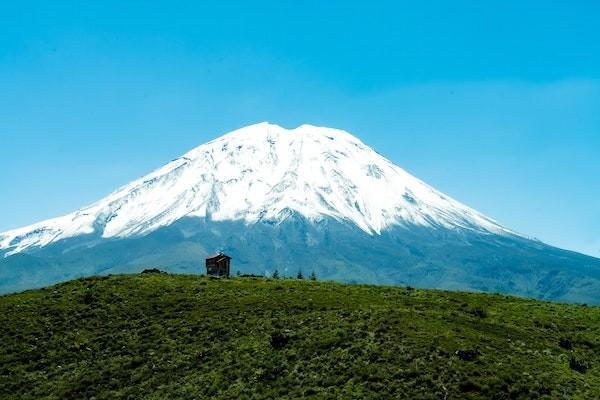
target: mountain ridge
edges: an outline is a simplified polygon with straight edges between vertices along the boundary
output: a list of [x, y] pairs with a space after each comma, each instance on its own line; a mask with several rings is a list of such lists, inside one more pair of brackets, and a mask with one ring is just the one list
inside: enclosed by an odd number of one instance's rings
[[[264, 122], [233, 131], [197, 147], [150, 173], [123, 186], [102, 199], [73, 213], [0, 234], [0, 249], [8, 250], [7, 254], [14, 254], [32, 247], [41, 247], [60, 239], [101, 231], [104, 238], [143, 235], [163, 226], [167, 226], [180, 218], [190, 216], [209, 217], [215, 220], [243, 220], [254, 223], [263, 219], [281, 220], [290, 210], [298, 212], [312, 220], [323, 216], [349, 220], [369, 234], [378, 234], [389, 226], [407, 224], [474, 229], [499, 234], [518, 234], [501, 226], [495, 221], [462, 204], [419, 180], [374, 151], [348, 132], [305, 124], [292, 130]], [[173, 195], [178, 197], [175, 202], [170, 199]], [[232, 196], [240, 199], [229, 200]]]

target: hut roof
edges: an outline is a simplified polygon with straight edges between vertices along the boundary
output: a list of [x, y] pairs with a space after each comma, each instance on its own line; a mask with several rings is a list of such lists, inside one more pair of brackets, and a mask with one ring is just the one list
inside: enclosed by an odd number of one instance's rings
[[228, 256], [223, 253], [215, 253], [217, 254], [210, 255], [206, 257], [206, 260], [219, 259], [219, 260], [225, 258], [230, 259], [232, 258]]

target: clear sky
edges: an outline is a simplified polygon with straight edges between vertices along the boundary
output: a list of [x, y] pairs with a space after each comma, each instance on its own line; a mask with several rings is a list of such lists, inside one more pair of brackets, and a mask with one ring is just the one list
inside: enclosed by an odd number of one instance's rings
[[0, 232], [67, 213], [103, 196], [194, 147], [235, 128], [265, 120], [288, 127], [309, 123], [346, 129], [414, 175], [442, 191], [492, 217], [511, 228], [555, 245], [600, 257], [600, 1], [352, 1], [287, 1], [245, 2], [123, 1], [81, 2], [53, 1], [0, 1]]

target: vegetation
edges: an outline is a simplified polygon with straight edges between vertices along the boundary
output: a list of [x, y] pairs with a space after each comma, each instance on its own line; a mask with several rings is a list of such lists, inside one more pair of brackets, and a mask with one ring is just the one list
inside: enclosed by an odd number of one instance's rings
[[450, 399], [600, 398], [600, 308], [552, 303], [496, 295], [357, 285], [346, 285], [306, 280], [239, 277], [228, 279], [149, 273], [137, 275], [99, 277], [72, 281], [49, 288], [0, 297], [0, 398], [97, 399], [141, 398], [224, 399], [280, 398], [355, 399], [373, 398]]

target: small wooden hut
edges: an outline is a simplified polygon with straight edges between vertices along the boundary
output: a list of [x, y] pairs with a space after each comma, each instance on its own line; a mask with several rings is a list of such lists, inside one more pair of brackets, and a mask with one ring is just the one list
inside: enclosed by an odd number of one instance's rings
[[224, 276], [228, 277], [230, 274], [230, 263], [231, 257], [228, 256], [221, 252], [220, 252], [206, 258], [206, 271], [207, 275], [212, 276], [217, 276], [219, 277]]

